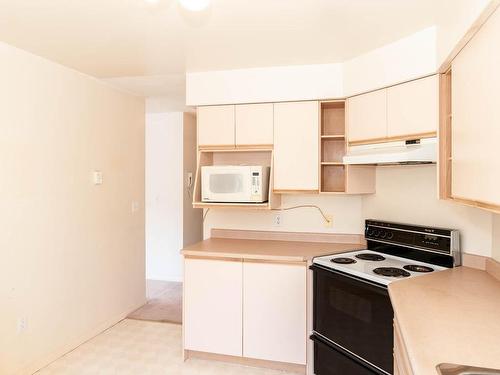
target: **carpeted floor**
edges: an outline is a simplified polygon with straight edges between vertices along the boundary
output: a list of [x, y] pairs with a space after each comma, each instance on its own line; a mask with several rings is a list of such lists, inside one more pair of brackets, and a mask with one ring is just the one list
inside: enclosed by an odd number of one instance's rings
[[176, 282], [170, 282], [151, 280], [147, 280], [147, 294], [148, 300], [147, 304], [143, 306], [129, 315], [128, 318], [139, 320], [176, 323], [177, 324], [182, 324], [182, 283]]
[[36, 375], [183, 375], [293, 375], [289, 373], [273, 370], [256, 368], [214, 361], [209, 361], [198, 359], [190, 359], [184, 362], [182, 356], [182, 327], [177, 324], [159, 323], [125, 319], [39, 371]]

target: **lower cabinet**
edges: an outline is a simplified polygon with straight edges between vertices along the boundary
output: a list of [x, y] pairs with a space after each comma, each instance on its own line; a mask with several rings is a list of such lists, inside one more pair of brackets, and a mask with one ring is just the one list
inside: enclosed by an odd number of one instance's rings
[[184, 349], [188, 350], [304, 365], [306, 364], [306, 273], [307, 268], [305, 263], [283, 263], [211, 259], [185, 258], [184, 281]]
[[188, 258], [184, 263], [184, 343], [185, 349], [227, 355], [242, 356], [242, 261], [237, 261], [194, 259]]
[[398, 323], [396, 319], [394, 319], [394, 375], [413, 375], [412, 369], [404, 343]]
[[306, 267], [302, 265], [292, 264], [262, 263], [244, 262], [243, 271], [243, 357], [300, 364], [306, 364]]

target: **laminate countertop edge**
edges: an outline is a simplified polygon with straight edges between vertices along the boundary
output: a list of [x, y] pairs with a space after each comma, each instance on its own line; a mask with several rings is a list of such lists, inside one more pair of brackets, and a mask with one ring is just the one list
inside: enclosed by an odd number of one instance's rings
[[342, 243], [320, 242], [287, 241], [271, 240], [259, 240], [220, 238], [210, 238], [186, 247], [181, 250], [181, 254], [185, 256], [209, 258], [229, 258], [247, 260], [279, 261], [290, 262], [306, 262], [317, 256], [347, 252], [366, 248], [366, 245], [362, 243]]

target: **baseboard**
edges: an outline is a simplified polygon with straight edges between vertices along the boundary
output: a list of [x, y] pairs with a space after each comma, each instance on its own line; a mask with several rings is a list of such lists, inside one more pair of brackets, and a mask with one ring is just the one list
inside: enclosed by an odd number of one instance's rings
[[211, 360], [231, 363], [254, 367], [265, 368], [283, 371], [292, 372], [299, 374], [306, 374], [306, 365], [265, 360], [234, 356], [210, 353], [188, 350], [184, 350], [184, 360], [188, 360], [190, 358], [195, 358], [207, 360]]
[[59, 358], [75, 349], [96, 336], [106, 330], [123, 320], [132, 312], [144, 305], [148, 301], [144, 300], [143, 302], [129, 307], [122, 313], [118, 314], [93, 328], [85, 334], [72, 339], [65, 345], [49, 353], [44, 354], [25, 367], [16, 372], [16, 375], [30, 375], [47, 366]]

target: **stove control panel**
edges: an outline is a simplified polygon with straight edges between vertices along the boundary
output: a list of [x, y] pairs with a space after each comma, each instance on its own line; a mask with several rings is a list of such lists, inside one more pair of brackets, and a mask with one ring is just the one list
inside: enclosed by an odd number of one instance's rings
[[373, 220], [366, 220], [365, 227], [365, 238], [369, 241], [375, 241], [381, 243], [391, 244], [435, 252], [452, 256], [459, 251], [459, 234], [457, 230], [411, 225]]

